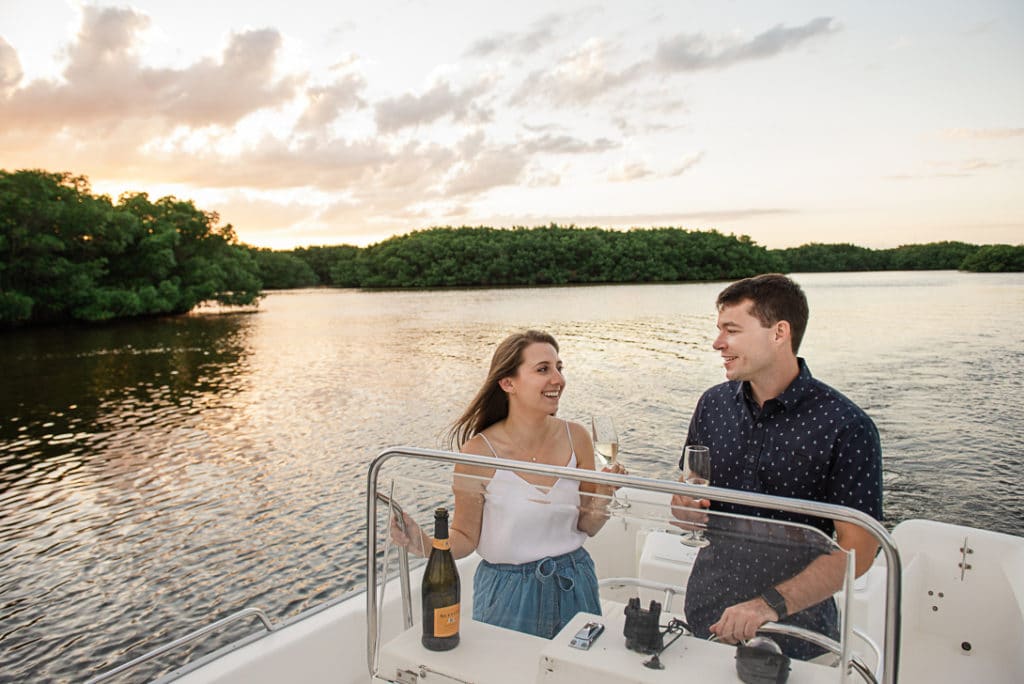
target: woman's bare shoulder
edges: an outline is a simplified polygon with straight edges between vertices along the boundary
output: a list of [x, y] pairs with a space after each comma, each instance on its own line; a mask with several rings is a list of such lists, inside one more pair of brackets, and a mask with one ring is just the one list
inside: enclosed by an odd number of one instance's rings
[[569, 427], [573, 449], [576, 455], [577, 461], [577, 467], [592, 470], [594, 469], [594, 462], [593, 445], [589, 429], [579, 423], [571, 421], [566, 421]]
[[585, 444], [589, 446], [591, 443], [591, 437], [589, 429], [577, 422], [567, 420], [566, 423], [568, 425], [574, 446], [581, 447]]
[[[482, 435], [477, 434], [465, 442], [460, 448], [461, 453], [479, 456], [494, 457], [493, 453], [487, 444]], [[456, 473], [478, 476], [490, 478], [495, 470], [484, 466], [464, 464], [458, 464], [455, 468]]]

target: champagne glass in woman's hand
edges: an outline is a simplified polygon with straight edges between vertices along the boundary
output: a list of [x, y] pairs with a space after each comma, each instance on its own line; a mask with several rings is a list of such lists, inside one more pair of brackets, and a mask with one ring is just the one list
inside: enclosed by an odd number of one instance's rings
[[[699, 445], [689, 445], [684, 448], [683, 479], [688, 484], [700, 486], [710, 486], [711, 472], [710, 452], [708, 447]], [[710, 543], [699, 530], [691, 530], [681, 540], [684, 544], [697, 547], [704, 547]], [[700, 499], [695, 502], [700, 506]]]
[[618, 437], [613, 420], [607, 416], [591, 416], [592, 437], [594, 446], [595, 457], [602, 468], [616, 463], [618, 452]]
[[[618, 460], [619, 442], [614, 422], [609, 416], [596, 415], [591, 417], [592, 438], [594, 447], [595, 466], [611, 472], [625, 474], [625, 469]], [[622, 503], [613, 492], [609, 504], [609, 508], [627, 508], [629, 503]]]

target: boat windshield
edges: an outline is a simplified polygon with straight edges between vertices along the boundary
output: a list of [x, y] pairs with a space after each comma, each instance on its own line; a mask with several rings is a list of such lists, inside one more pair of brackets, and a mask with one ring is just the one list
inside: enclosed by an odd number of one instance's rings
[[[574, 681], [591, 670], [604, 672], [612, 680], [644, 681], [659, 666], [694, 675], [728, 672], [735, 682], [738, 648], [711, 635], [726, 609], [747, 603], [765, 611], [770, 601], [780, 618], [766, 624], [757, 643], [785, 654], [789, 668], [812, 681], [845, 681], [853, 656], [849, 619], [854, 583], [854, 558], [831, 539], [831, 521], [798, 512], [773, 511], [729, 501], [715, 501], [710, 508], [672, 508], [672, 491], [716, 499], [720, 490], [618, 476], [612, 488], [608, 475], [497, 459], [458, 467], [442, 458], [410, 458], [387, 459], [370, 477], [371, 496], [383, 494], [371, 508], [374, 566], [367, 576], [376, 585], [367, 594], [372, 602], [368, 659], [371, 674], [394, 680], [399, 672], [437, 672], [458, 681]], [[434, 529], [434, 511], [441, 506], [449, 510], [451, 548], [458, 559], [461, 589], [460, 645], [449, 653], [424, 649], [420, 584]], [[862, 668], [876, 668], [879, 655], [860, 645]], [[407, 550], [410, 581], [403, 590], [400, 559], [402, 549]], [[501, 659], [502, 676], [494, 675], [495, 653], [514, 656]], [[599, 639], [585, 633], [591, 622], [603, 626]]]

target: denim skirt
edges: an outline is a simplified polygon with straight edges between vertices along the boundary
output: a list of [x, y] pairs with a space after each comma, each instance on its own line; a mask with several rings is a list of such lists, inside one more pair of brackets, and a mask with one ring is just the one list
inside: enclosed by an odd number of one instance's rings
[[601, 615], [598, 586], [593, 560], [585, 548], [581, 547], [572, 552], [523, 564], [495, 564], [482, 560], [477, 567], [474, 578], [473, 619], [482, 622], [550, 639], [554, 637], [579, 611]]

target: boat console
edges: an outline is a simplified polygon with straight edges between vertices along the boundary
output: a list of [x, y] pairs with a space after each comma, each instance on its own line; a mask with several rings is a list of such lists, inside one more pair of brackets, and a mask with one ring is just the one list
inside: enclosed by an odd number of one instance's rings
[[[389, 681], [411, 684], [421, 681], [510, 683], [539, 682], [550, 684], [601, 684], [677, 682], [695, 677], [708, 684], [734, 684], [738, 681], [735, 662], [736, 647], [691, 637], [682, 637], [670, 645], [657, 659], [660, 667], [651, 667], [651, 655], [626, 649], [623, 631], [625, 618], [622, 604], [607, 602], [605, 615], [579, 614], [553, 639], [549, 640], [470, 620], [463, 623], [461, 643], [456, 651], [442, 652], [429, 651], [421, 646], [417, 627], [407, 630], [383, 646], [377, 677]], [[839, 681], [836, 668], [792, 660], [788, 681], [795, 684]], [[606, 628], [589, 649], [583, 650], [572, 646], [573, 638], [587, 623], [602, 623]]]

